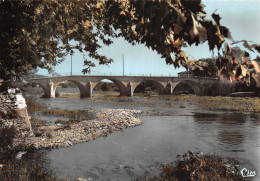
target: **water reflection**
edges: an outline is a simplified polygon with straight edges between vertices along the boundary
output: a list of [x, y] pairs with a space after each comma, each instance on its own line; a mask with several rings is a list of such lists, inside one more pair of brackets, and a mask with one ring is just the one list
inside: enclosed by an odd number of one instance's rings
[[212, 127], [210, 131], [212, 132], [216, 132], [217, 130], [217, 138], [221, 144], [225, 144], [229, 146], [234, 146], [243, 144], [246, 138], [244, 137], [255, 138], [257, 138], [252, 140], [258, 140], [257, 137], [259, 134], [259, 129], [255, 129], [256, 125], [258, 127], [260, 122], [258, 118], [258, 114], [240, 114], [236, 113], [216, 114], [208, 114], [196, 113], [194, 117], [195, 123], [197, 123], [200, 128], [204, 128], [205, 127], [201, 125], [208, 124], [206, 125], [211, 124]]
[[[212, 114], [205, 114], [199, 113], [194, 116], [195, 125], [198, 132], [197, 134], [201, 134], [199, 130], [206, 130], [203, 136], [211, 137], [216, 140], [216, 150], [222, 150], [222, 154], [238, 159], [244, 167], [249, 167], [253, 170], [255, 170], [259, 173], [260, 169], [260, 165], [259, 163], [260, 159], [259, 155], [260, 151], [259, 143], [260, 139], [260, 131], [259, 127], [260, 123], [259, 114], [244, 114], [240, 113]], [[254, 179], [258, 180], [256, 177]]]
[[225, 144], [229, 146], [237, 146], [241, 144], [245, 141], [244, 136], [244, 134], [242, 132], [238, 131], [231, 131], [226, 129], [222, 131], [219, 131], [218, 136], [219, 137], [217, 137], [220, 142], [221, 143]]

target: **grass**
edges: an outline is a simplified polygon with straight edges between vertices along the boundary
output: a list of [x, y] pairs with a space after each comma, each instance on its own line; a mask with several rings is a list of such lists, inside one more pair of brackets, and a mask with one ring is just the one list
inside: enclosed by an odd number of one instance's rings
[[209, 96], [204, 96], [184, 95], [176, 95], [172, 96], [160, 96], [156, 98], [161, 99], [176, 101], [180, 101], [181, 102], [186, 101], [199, 104], [206, 108], [210, 109], [211, 110], [223, 110], [229, 111], [250, 112], [260, 112], [260, 98], [256, 97], [223, 97], [219, 96], [215, 97]]
[[37, 112], [41, 112], [45, 110], [45, 107], [38, 103], [34, 101], [30, 98], [26, 100], [27, 106], [27, 108], [28, 112], [32, 113]]
[[[74, 119], [82, 119], [80, 118], [89, 119], [93, 119], [94, 117], [94, 110], [77, 110], [73, 111], [65, 109], [48, 109], [44, 106], [36, 102], [31, 99], [28, 99], [27, 102], [27, 106], [28, 112], [33, 113], [38, 112], [45, 115], [56, 116], [63, 116]], [[40, 119], [37, 121], [41, 121]]]
[[[114, 99], [115, 97], [119, 97], [119, 92], [113, 91], [94, 91], [93, 94], [93, 98], [97, 98], [96, 97], [103, 99]], [[61, 94], [57, 97], [62, 98], [80, 98], [80, 94], [78, 93], [74, 93], [58, 92]]]
[[75, 94], [73, 93], [63, 93], [61, 94], [57, 97], [62, 98], [80, 98], [80, 94], [76, 93]]
[[93, 110], [77, 110], [73, 111], [65, 109], [53, 109], [49, 110], [44, 110], [42, 113], [45, 115], [58, 116], [62, 116], [74, 119], [75, 120], [80, 120], [82, 119], [87, 120], [96, 118], [95, 117], [95, 115]]
[[47, 125], [47, 121], [39, 118], [33, 118], [30, 120], [31, 124], [31, 125], [33, 128], [41, 126], [46, 126]]

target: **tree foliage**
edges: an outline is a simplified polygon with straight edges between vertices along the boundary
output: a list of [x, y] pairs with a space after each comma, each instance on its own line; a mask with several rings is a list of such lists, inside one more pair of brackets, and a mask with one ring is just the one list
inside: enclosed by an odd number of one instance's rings
[[[111, 38], [122, 36], [131, 44], [141, 43], [158, 52], [165, 60], [167, 64], [172, 64], [176, 67], [182, 65], [187, 68], [191, 68], [194, 66], [201, 66], [196, 61], [189, 58], [182, 49], [182, 47], [195, 44], [195, 46], [208, 40], [209, 50], [217, 49], [220, 50], [226, 38], [232, 39], [228, 28], [221, 25], [219, 15], [214, 13], [212, 15], [213, 20], [205, 19], [206, 13], [200, 0], [130, 0], [66, 0], [62, 1], [54, 0], [42, 0], [39, 1], [29, 0], [22, 1], [0, 1], [1, 16], [0, 21], [1, 40], [0, 41], [0, 66], [1, 70], [0, 77], [4, 79], [8, 79], [12, 76], [18, 76], [22, 75], [31, 69], [39, 67], [51, 70], [52, 67], [64, 60], [64, 57], [74, 50], [81, 52], [85, 59], [84, 63], [86, 67], [82, 70], [86, 74], [95, 64], [86, 58], [86, 55], [97, 60], [101, 64], [108, 64], [114, 60], [98, 54], [97, 50], [101, 47], [99, 39], [106, 45], [110, 45], [112, 42]], [[223, 59], [227, 59], [231, 62], [230, 58], [235, 57], [233, 52], [225, 51], [222, 56], [220, 65], [220, 69], [224, 67]], [[247, 44], [250, 49], [260, 51], [259, 45], [255, 44], [251, 45]], [[77, 44], [71, 44], [72, 39]]]
[[196, 76], [211, 77], [216, 77], [218, 74], [218, 68], [216, 64], [218, 58], [206, 58], [204, 59], [200, 59], [193, 65], [191, 69], [189, 69], [189, 72]]

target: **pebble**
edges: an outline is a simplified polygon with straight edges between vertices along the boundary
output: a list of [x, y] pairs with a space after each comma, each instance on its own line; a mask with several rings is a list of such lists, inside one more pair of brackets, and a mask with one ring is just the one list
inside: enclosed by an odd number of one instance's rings
[[21, 152], [23, 151], [19, 151], [16, 156], [16, 160], [17, 158], [18, 160], [22, 158], [23, 155], [27, 153], [27, 151]]

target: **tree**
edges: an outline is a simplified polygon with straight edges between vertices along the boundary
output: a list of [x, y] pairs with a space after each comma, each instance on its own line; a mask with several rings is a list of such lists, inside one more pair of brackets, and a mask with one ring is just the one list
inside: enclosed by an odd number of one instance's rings
[[216, 64], [217, 58], [206, 58], [204, 59], [199, 59], [198, 62], [189, 70], [191, 71], [193, 75], [198, 76], [215, 77], [216, 77], [218, 73], [218, 69]]
[[[176, 67], [182, 65], [189, 69], [196, 65], [199, 66], [195, 60], [192, 60], [180, 49], [185, 45], [199, 44], [208, 41], [210, 51], [215, 48], [220, 49], [226, 38], [232, 38], [229, 29], [221, 25], [219, 15], [213, 13], [212, 16], [214, 21], [206, 19], [203, 5], [200, 0], [167, 0], [163, 1], [157, 0], [97, 0], [66, 0], [62, 1], [54, 0], [44, 0], [36, 1], [32, 0], [16, 1], [2, 1], [0, 3], [1, 14], [0, 23], [1, 40], [0, 47], [1, 48], [0, 65], [1, 69], [0, 78], [7, 79], [13, 76], [18, 76], [22, 75], [31, 69], [39, 67], [51, 70], [53, 66], [61, 62], [64, 58], [72, 49], [76, 49], [83, 54], [95, 59], [101, 64], [107, 64], [113, 61], [113, 60], [97, 53], [97, 49], [101, 47], [98, 41], [100, 38], [105, 45], [110, 45], [112, 42], [111, 37], [123, 37], [132, 44], [141, 43], [156, 51], [165, 59], [167, 64], [172, 64]], [[87, 73], [95, 64], [89, 60], [85, 58], [83, 72]], [[255, 44], [251, 45], [247, 44], [251, 49], [254, 48], [259, 52], [260, 46]], [[71, 39], [78, 43], [75, 45], [71, 44]], [[223, 52], [224, 58], [227, 52]]]

